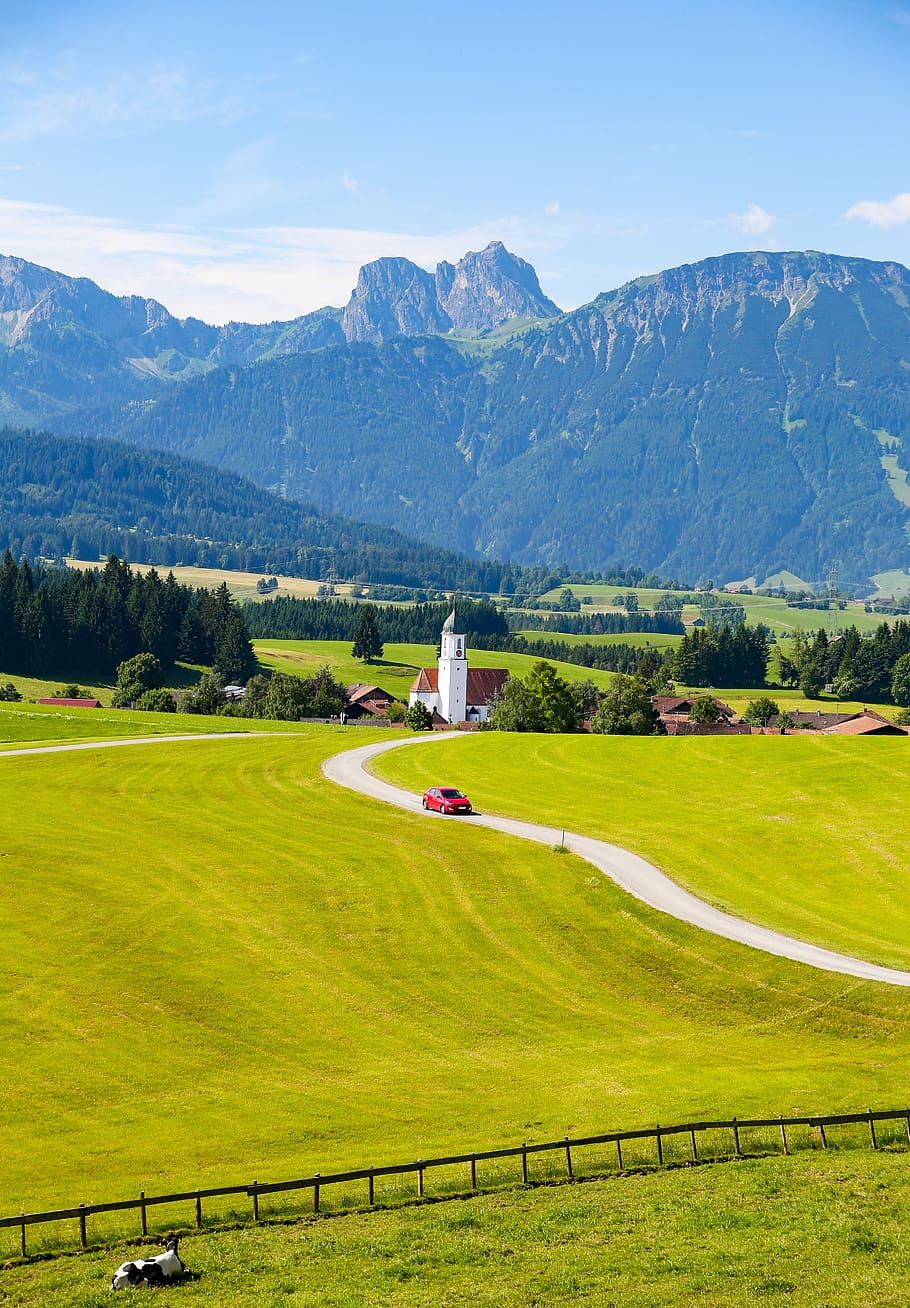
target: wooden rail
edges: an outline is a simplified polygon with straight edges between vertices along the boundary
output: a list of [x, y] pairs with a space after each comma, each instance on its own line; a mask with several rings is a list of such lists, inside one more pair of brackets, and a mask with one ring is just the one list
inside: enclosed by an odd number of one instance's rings
[[741, 1155], [741, 1132], [751, 1129], [779, 1130], [782, 1154], [791, 1152], [786, 1128], [804, 1126], [818, 1131], [822, 1149], [828, 1149], [827, 1127], [855, 1124], [868, 1125], [871, 1148], [879, 1148], [876, 1123], [902, 1120], [910, 1147], [910, 1109], [868, 1111], [855, 1113], [692, 1122], [577, 1137], [460, 1154], [312, 1176], [283, 1181], [240, 1184], [149, 1196], [142, 1192], [139, 1198], [96, 1203], [0, 1218], [0, 1228], [20, 1228], [21, 1256], [27, 1257], [26, 1232], [27, 1226], [77, 1219], [81, 1247], [87, 1247], [87, 1217], [117, 1211], [139, 1210], [142, 1236], [148, 1235], [147, 1209], [157, 1205], [193, 1202], [196, 1229], [203, 1227], [202, 1199], [243, 1195], [251, 1199], [253, 1220], [258, 1222], [260, 1196], [302, 1190], [313, 1191], [313, 1211], [319, 1213], [321, 1192], [327, 1187], [366, 1180], [369, 1207], [374, 1207], [376, 1178], [417, 1174], [417, 1198], [424, 1198], [424, 1173], [433, 1169], [466, 1164], [470, 1166], [470, 1190], [477, 1190], [478, 1163], [513, 1158], [520, 1158], [522, 1184], [530, 1183], [529, 1155], [560, 1151], [564, 1154], [566, 1174], [570, 1180], [576, 1175], [571, 1151], [601, 1145], [615, 1145], [618, 1168], [623, 1169], [623, 1143], [654, 1140], [656, 1148], [656, 1164], [664, 1164], [664, 1140], [688, 1134], [692, 1160], [699, 1160], [697, 1134], [710, 1131], [730, 1131], [733, 1156]]

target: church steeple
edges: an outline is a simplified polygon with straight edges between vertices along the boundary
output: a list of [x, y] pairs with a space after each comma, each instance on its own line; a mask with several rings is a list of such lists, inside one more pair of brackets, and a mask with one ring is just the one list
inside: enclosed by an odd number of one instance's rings
[[457, 616], [456, 602], [453, 597], [453, 608], [442, 629], [438, 667], [438, 685], [441, 715], [450, 722], [461, 722], [465, 720], [467, 709], [467, 680], [468, 666], [465, 634], [456, 632]]

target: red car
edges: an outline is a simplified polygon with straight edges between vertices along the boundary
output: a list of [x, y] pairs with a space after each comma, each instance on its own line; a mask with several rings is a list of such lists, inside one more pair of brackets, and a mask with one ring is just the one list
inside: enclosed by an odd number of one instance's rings
[[431, 787], [425, 793], [422, 800], [423, 808], [429, 810], [434, 810], [444, 814], [469, 813], [473, 812], [470, 800], [462, 792], [454, 787]]

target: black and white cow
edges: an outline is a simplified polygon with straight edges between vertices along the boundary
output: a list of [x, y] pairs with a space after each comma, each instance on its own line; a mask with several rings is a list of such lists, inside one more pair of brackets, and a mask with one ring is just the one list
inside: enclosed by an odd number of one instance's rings
[[125, 1262], [114, 1273], [111, 1285], [112, 1290], [143, 1285], [158, 1286], [184, 1275], [185, 1267], [178, 1254], [179, 1235], [171, 1234], [164, 1240], [166, 1252], [154, 1258]]

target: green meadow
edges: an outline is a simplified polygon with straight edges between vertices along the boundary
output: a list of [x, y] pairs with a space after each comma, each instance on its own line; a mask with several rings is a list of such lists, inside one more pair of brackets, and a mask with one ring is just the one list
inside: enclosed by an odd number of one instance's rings
[[[910, 1199], [907, 1155], [815, 1152], [528, 1189], [520, 1188], [453, 1202], [187, 1235], [180, 1248], [191, 1276], [164, 1292], [169, 1301], [215, 1308], [343, 1308], [366, 1303], [381, 1308], [424, 1308], [429, 1304], [536, 1308], [583, 1303], [625, 1308], [682, 1308], [707, 1302], [742, 1308], [757, 1304], [812, 1308], [894, 1308], [910, 1297], [910, 1277], [905, 1248]], [[12, 1308], [99, 1308], [110, 1303], [109, 1277], [121, 1259], [155, 1252], [153, 1248], [120, 1246], [0, 1271], [0, 1301]]]
[[897, 968], [910, 968], [910, 905], [906, 893], [910, 839], [910, 742], [904, 737], [865, 739], [799, 735], [710, 738], [651, 738], [576, 736], [528, 736], [484, 733], [444, 743], [445, 753], [409, 749], [378, 759], [375, 770], [414, 791], [445, 779], [465, 788], [479, 809], [532, 819], [602, 838], [639, 853], [683, 885], [726, 910], [811, 941]]
[[[308, 675], [327, 665], [337, 679], [347, 685], [357, 682], [377, 684], [407, 703], [410, 686], [421, 667], [436, 667], [437, 651], [433, 646], [405, 643], [386, 643], [383, 658], [369, 664], [352, 658], [350, 641], [288, 640], [262, 639], [253, 642], [258, 659], [263, 666], [284, 672]], [[470, 649], [470, 662], [472, 667], [505, 667], [512, 675], [524, 676], [538, 660], [536, 656]], [[607, 687], [612, 674], [558, 661], [552, 661], [565, 680], [577, 681], [589, 678], [598, 686]]]
[[[321, 759], [365, 739], [357, 729], [337, 729], [0, 759], [0, 923], [5, 983], [0, 999], [4, 1094], [0, 1103], [0, 1213], [289, 1176], [700, 1116], [846, 1109], [906, 1102], [910, 1016], [905, 992], [825, 974], [709, 937], [631, 900], [579, 859], [455, 821], [427, 820], [347, 793], [321, 778]], [[557, 809], [582, 829], [595, 830], [619, 777], [638, 770], [650, 832], [662, 827], [681, 871], [701, 829], [725, 818], [700, 795], [688, 822], [661, 786], [661, 749], [709, 743], [702, 776], [723, 773], [724, 742], [643, 741], [648, 753], [617, 752], [595, 804], [590, 804], [594, 756], [559, 752], [572, 741], [479, 735], [416, 747], [410, 761], [463, 783], [488, 804], [484, 768], [510, 778], [497, 806], [511, 811]], [[750, 848], [764, 824], [744, 806], [727, 818], [729, 846], [751, 854], [736, 866], [744, 895], [762, 865]], [[866, 915], [876, 956], [905, 958], [898, 941], [887, 949], [876, 905]], [[808, 752], [801, 785], [817, 813], [818, 773]], [[93, 1237], [134, 1220], [93, 1218]], [[789, 855], [795, 875], [805, 880], [797, 843]]]
[[[821, 627], [828, 629], [832, 616], [841, 631], [854, 624], [860, 632], [874, 631], [887, 617], [866, 613], [862, 606], [852, 604], [832, 615], [825, 610], [789, 608], [784, 600], [764, 595], [731, 595], [723, 597], [744, 607], [747, 620], [752, 623], [762, 622], [778, 636], [790, 635], [797, 626], [806, 631], [813, 631]], [[637, 596], [640, 610], [652, 609], [657, 600], [666, 595], [677, 596], [680, 592], [652, 588], [612, 586], [588, 584], [572, 584], [569, 588], [578, 599], [590, 598], [590, 603], [583, 603], [583, 612], [610, 611], [623, 611], [622, 606], [614, 604], [615, 596], [633, 593]], [[688, 604], [683, 609], [684, 618], [689, 619], [699, 616], [700, 610], [698, 604]], [[562, 587], [556, 587], [541, 597], [547, 601], [557, 601]]]

